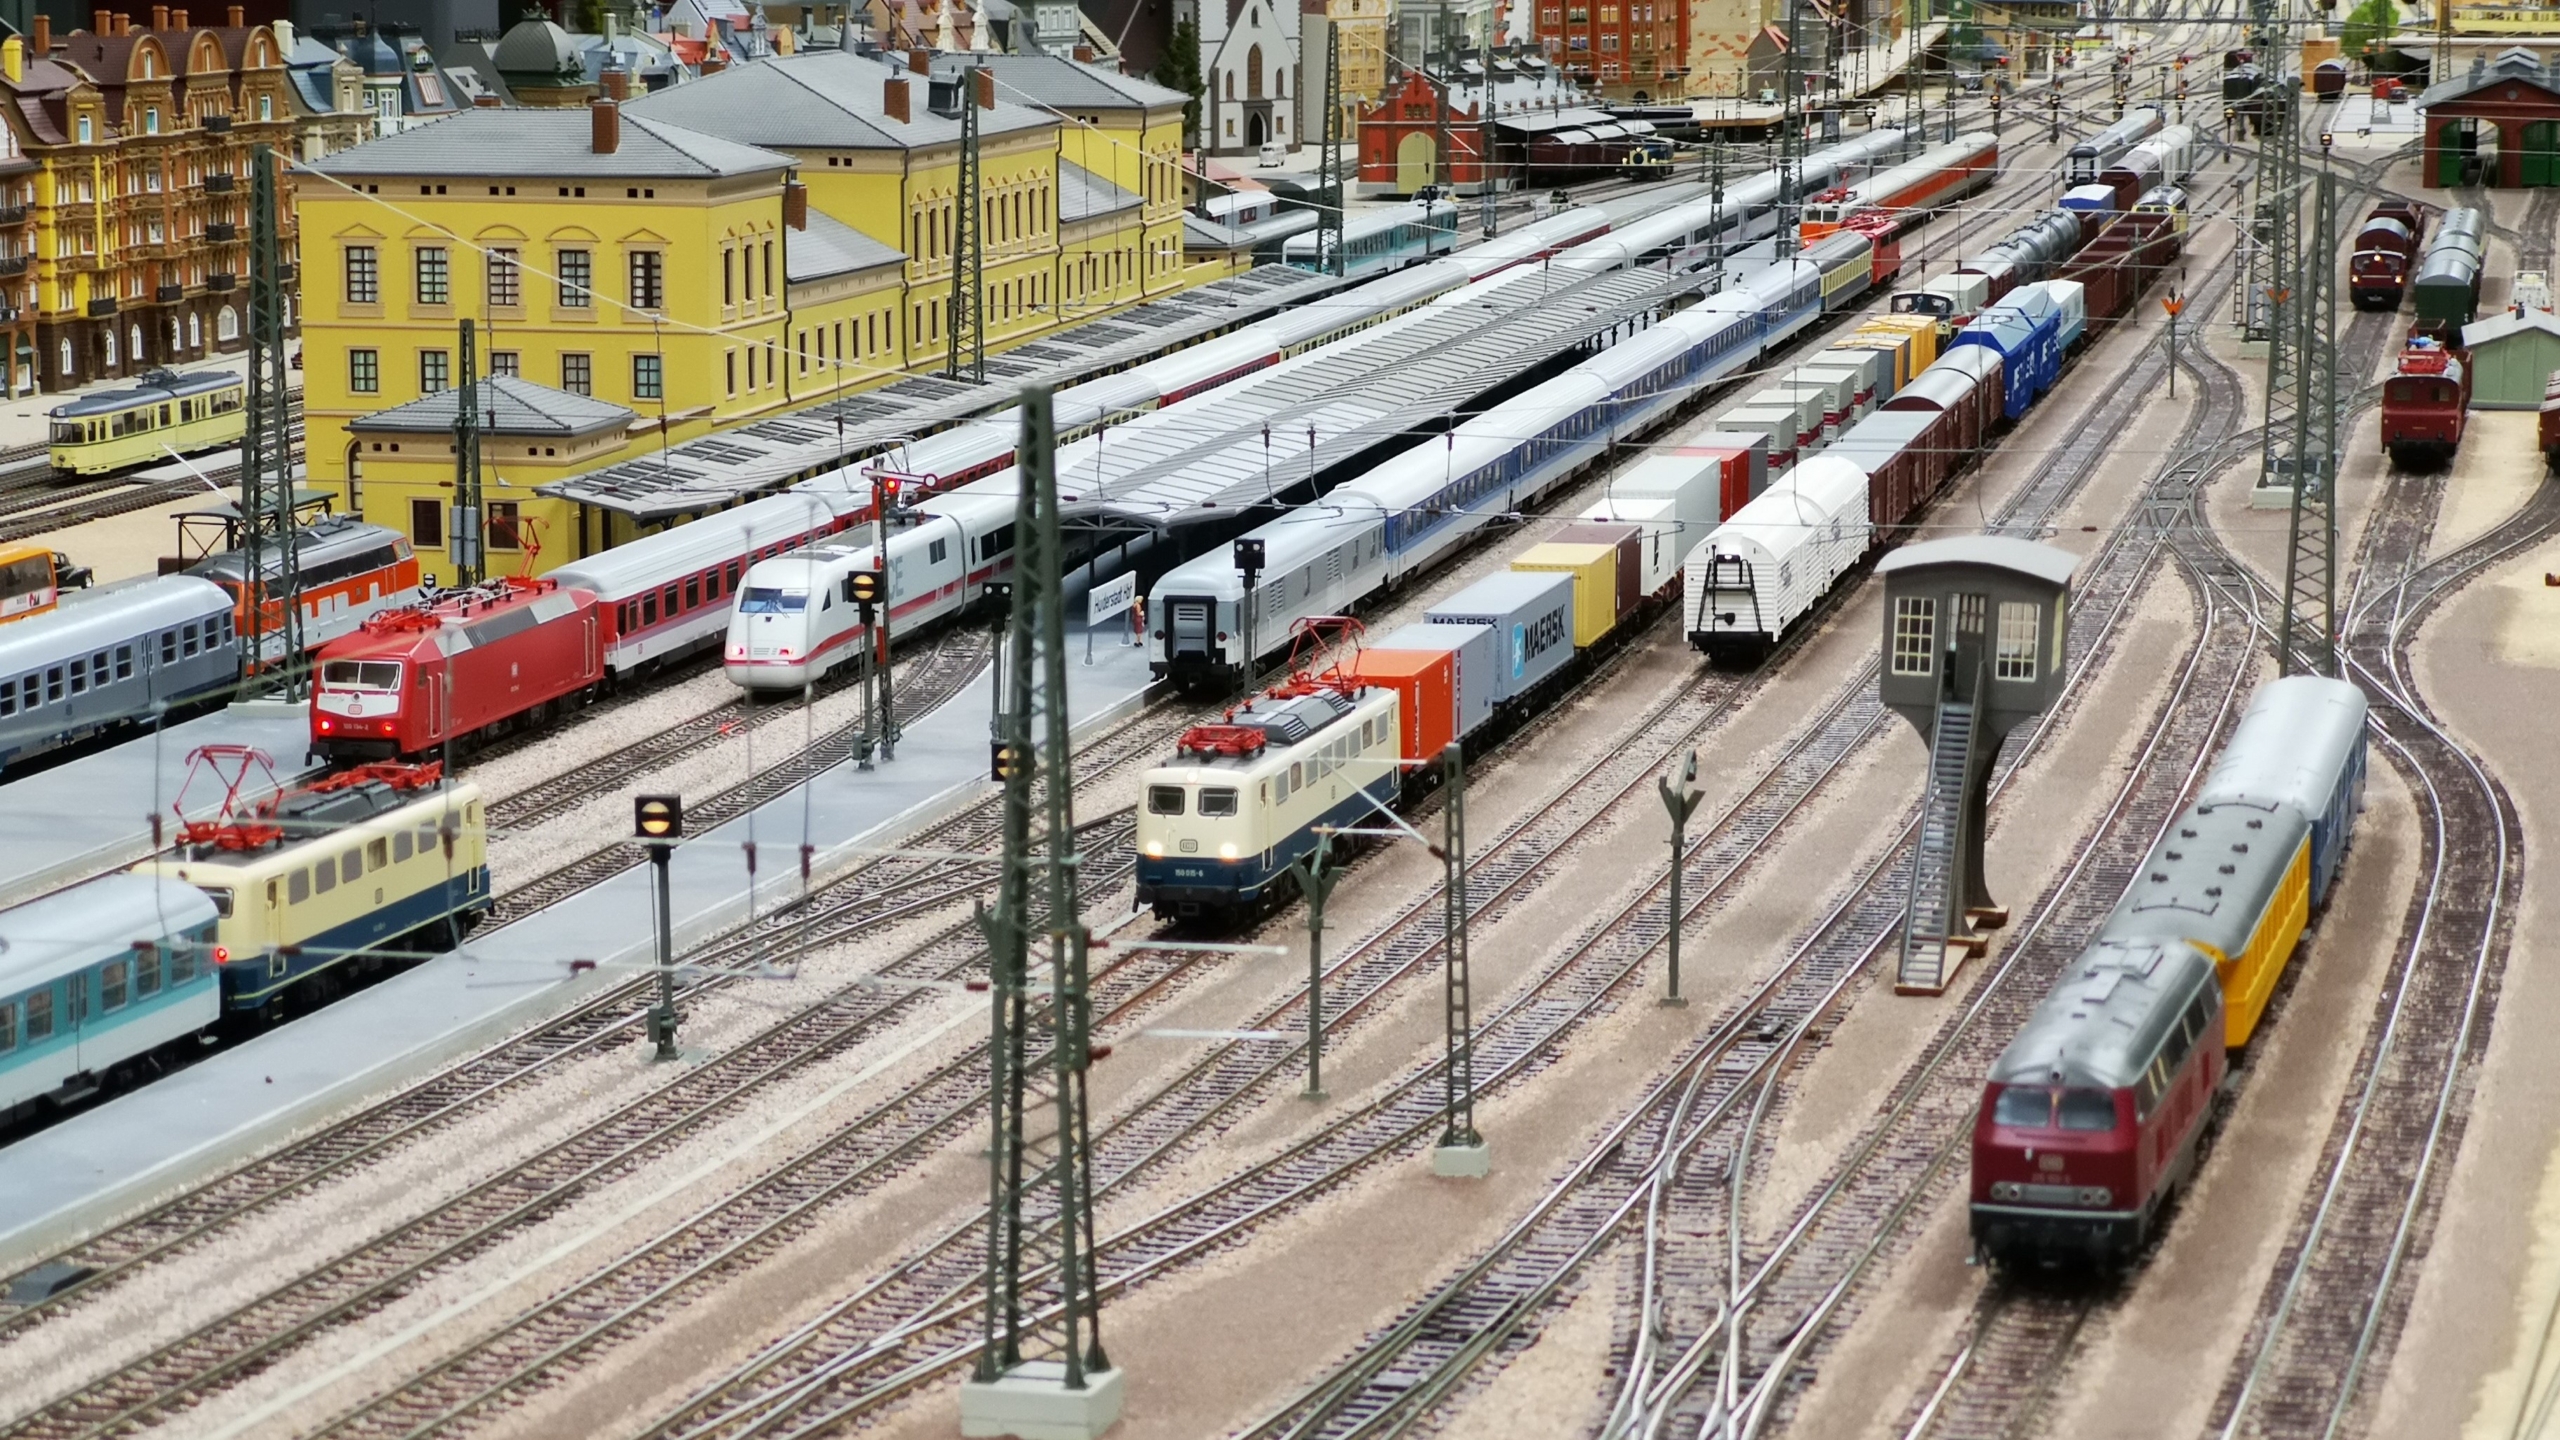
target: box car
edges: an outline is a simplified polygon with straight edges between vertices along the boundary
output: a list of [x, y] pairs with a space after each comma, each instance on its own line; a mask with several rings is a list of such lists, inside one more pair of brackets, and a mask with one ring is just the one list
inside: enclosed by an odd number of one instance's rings
[[1494, 627], [1484, 624], [1439, 624], [1421, 622], [1405, 626], [1383, 638], [1363, 642], [1363, 652], [1398, 651], [1452, 655], [1456, 736], [1462, 739], [1474, 733], [1495, 711], [1503, 699], [1500, 648]]
[[2560, 470], [2560, 371], [2556, 371], [2547, 379], [2544, 398], [2540, 403], [2537, 420], [2537, 440], [2548, 469]]
[[1949, 471], [1950, 454], [1934, 441], [1947, 425], [1947, 417], [1939, 411], [1881, 411], [1847, 433], [1824, 457], [1842, 459], [1868, 473], [1870, 493], [1869, 520], [1880, 528], [1901, 526], [1939, 489]]
[[1970, 346], [1954, 351], [1915, 380], [1886, 406], [1887, 411], [1927, 411], [1947, 413], [1950, 422], [1941, 435], [1941, 446], [1950, 453], [1951, 464], [1960, 464], [1981, 446], [2000, 413], [1999, 355], [1986, 347]]
[[1617, 620], [1619, 590], [1617, 577], [1619, 548], [1615, 543], [1567, 542], [1550, 540], [1528, 549], [1510, 563], [1514, 571], [1559, 573], [1570, 576], [1573, 580], [1575, 625], [1571, 640], [1576, 649], [1586, 648], [1608, 632]]
[[1868, 549], [1871, 531], [1866, 521], [1868, 477], [1848, 461], [1825, 456], [1810, 461], [1717, 530], [1694, 551], [1684, 567], [1683, 619], [1693, 646], [1715, 659], [1755, 659], [1766, 654]]
[[1449, 651], [1385, 650], [1360, 649], [1345, 668], [1350, 678], [1362, 684], [1394, 692], [1399, 700], [1398, 752], [1405, 761], [1436, 760], [1457, 734], [1456, 655]]
[[1486, 625], [1494, 630], [1498, 647], [1498, 702], [1507, 703], [1546, 680], [1575, 657], [1575, 585], [1572, 575], [1509, 571], [1485, 577], [1426, 610], [1426, 624]]
[[1957, 333], [1950, 352], [1972, 346], [1987, 348], [2000, 357], [2004, 365], [2000, 394], [2003, 415], [2012, 422], [2023, 417], [2044, 390], [2042, 352], [2050, 336], [2050, 326], [2041, 332], [2029, 318], [2012, 311], [1989, 311]]
[[601, 632], [594, 594], [545, 580], [508, 579], [373, 617], [358, 631], [320, 649], [310, 711], [314, 748], [329, 758], [385, 758], [426, 753], [444, 744], [549, 714], [582, 698], [604, 678]]

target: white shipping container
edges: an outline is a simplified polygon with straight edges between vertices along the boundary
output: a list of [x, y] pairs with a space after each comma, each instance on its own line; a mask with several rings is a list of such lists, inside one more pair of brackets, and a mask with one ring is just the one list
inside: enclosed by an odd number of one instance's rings
[[1642, 532], [1640, 593], [1647, 595], [1659, 594], [1678, 578], [1686, 553], [1713, 528], [1713, 521], [1693, 529], [1684, 527], [1675, 498], [1666, 497], [1628, 497], [1605, 502], [1586, 509], [1580, 519], [1634, 525]]
[[1797, 438], [1800, 413], [1795, 405], [1780, 407], [1746, 406], [1727, 411], [1716, 417], [1715, 426], [1720, 431], [1739, 432], [1764, 438], [1768, 446], [1768, 468], [1772, 481], [1797, 461], [1800, 449]]
[[1673, 453], [1650, 454], [1609, 481], [1606, 499], [1582, 513], [1583, 519], [1611, 521], [1623, 519], [1617, 507], [1637, 501], [1666, 500], [1673, 502], [1672, 514], [1693, 543], [1718, 522], [1723, 461], [1720, 457]]

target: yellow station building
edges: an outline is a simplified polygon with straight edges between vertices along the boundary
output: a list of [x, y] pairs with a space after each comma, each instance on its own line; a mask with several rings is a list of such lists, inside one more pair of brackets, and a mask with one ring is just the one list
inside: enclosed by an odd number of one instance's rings
[[[300, 183], [306, 437], [311, 476], [369, 519], [404, 529], [424, 553], [440, 542], [427, 500], [451, 496], [453, 450], [433, 437], [360, 422], [458, 383], [460, 322], [474, 320], [479, 371], [625, 407], [634, 417], [622, 435], [582, 435], [577, 453], [515, 458], [544, 481], [942, 365], [949, 342], [963, 101], [979, 101], [985, 337], [991, 351], [1194, 282], [1181, 257], [1180, 94], [1057, 56], [989, 56], [974, 98], [947, 58], [925, 68], [829, 49], [739, 66], [621, 104], [602, 99], [587, 109], [476, 109], [325, 158]], [[570, 504], [519, 491], [519, 534], [566, 538], [578, 525]], [[629, 537], [621, 528], [571, 544], [543, 537], [538, 569]]]

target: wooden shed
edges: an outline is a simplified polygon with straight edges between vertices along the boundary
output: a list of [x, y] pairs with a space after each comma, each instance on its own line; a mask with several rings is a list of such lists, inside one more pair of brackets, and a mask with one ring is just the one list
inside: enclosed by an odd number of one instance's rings
[[2538, 410], [2543, 402], [2547, 380], [2560, 366], [2560, 317], [2547, 310], [2527, 308], [2520, 314], [2513, 309], [2495, 313], [2462, 328], [2462, 345], [2470, 352], [2473, 375], [2472, 409]]

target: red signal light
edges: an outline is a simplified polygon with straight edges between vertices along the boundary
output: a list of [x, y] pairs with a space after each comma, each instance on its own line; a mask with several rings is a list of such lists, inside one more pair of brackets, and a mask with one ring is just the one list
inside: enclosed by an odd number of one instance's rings
[[217, 945], [213, 951], [213, 958], [217, 965], [227, 963], [230, 958], [230, 953], [227, 947]]

